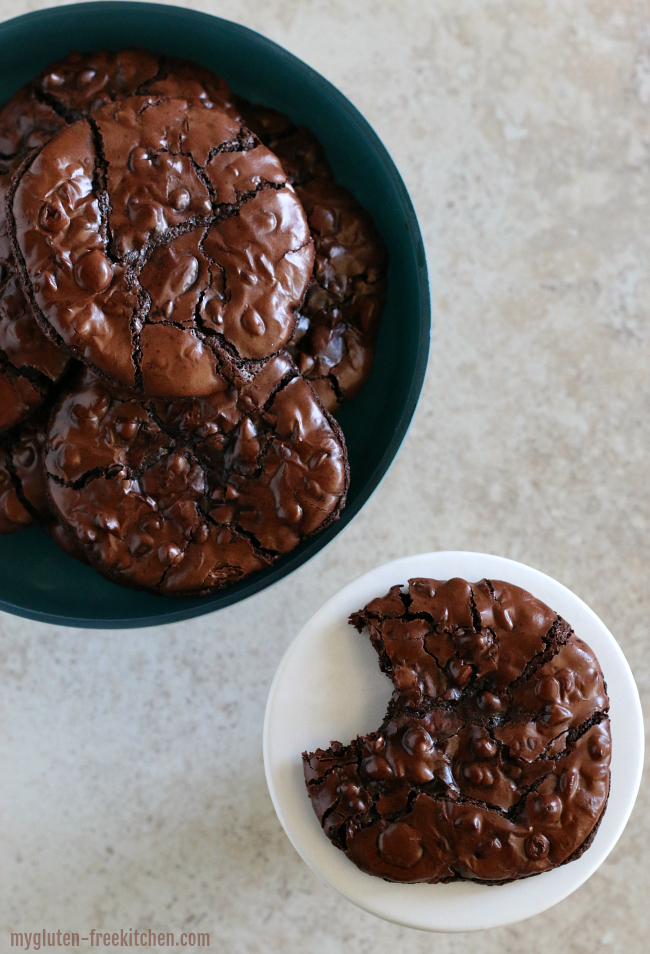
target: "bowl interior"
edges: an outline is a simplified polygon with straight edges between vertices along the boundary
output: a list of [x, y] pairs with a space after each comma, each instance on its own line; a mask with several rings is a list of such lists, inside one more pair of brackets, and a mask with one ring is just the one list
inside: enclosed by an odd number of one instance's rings
[[322, 142], [336, 177], [372, 214], [389, 250], [389, 292], [372, 375], [360, 394], [337, 415], [346, 437], [352, 478], [348, 502], [340, 520], [267, 569], [213, 596], [200, 599], [177, 599], [130, 591], [107, 581], [61, 552], [39, 527], [0, 538], [0, 609], [37, 619], [71, 625], [98, 626], [139, 626], [181, 619], [211, 611], [252, 594], [299, 566], [325, 545], [356, 514], [380, 481], [397, 451], [413, 414], [425, 373], [430, 333], [430, 304], [425, 255], [416, 217], [399, 173], [375, 133], [348, 100], [311, 68], [259, 34], [237, 24], [190, 10], [146, 3], [105, 2], [76, 4], [37, 12], [0, 24], [0, 103], [51, 61], [72, 51], [137, 46], [192, 59], [225, 77], [233, 90], [255, 102], [275, 107], [312, 128]]

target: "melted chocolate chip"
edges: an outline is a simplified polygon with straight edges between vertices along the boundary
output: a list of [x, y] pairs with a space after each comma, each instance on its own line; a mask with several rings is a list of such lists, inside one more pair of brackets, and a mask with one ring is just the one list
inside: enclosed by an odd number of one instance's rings
[[74, 268], [74, 277], [80, 288], [94, 294], [99, 294], [108, 288], [112, 279], [112, 266], [106, 255], [96, 247], [80, 257]]
[[412, 868], [421, 858], [424, 850], [422, 844], [422, 837], [420, 832], [401, 822], [397, 822], [388, 826], [378, 837], [378, 851], [382, 859], [390, 865], [406, 869]]

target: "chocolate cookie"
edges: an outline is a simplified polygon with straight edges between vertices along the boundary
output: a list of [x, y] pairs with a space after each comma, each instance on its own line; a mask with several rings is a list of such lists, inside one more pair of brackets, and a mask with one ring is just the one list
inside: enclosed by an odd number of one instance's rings
[[485, 580], [473, 585], [459, 579], [444, 582], [415, 578], [404, 593], [398, 585], [350, 618], [359, 631], [367, 627], [381, 667], [394, 683], [393, 696], [381, 729], [346, 746], [334, 741], [329, 749], [303, 754], [305, 778], [314, 810], [328, 836], [361, 870], [388, 880], [408, 883], [471, 880], [497, 884], [536, 874], [576, 859], [590, 845], [608, 801], [611, 743], [606, 686], [594, 653], [557, 614], [528, 593], [509, 583]]
[[80, 561], [87, 562], [85, 552], [72, 532], [57, 519], [49, 503], [43, 457], [49, 410], [44, 408], [4, 436], [0, 443], [0, 534], [12, 533], [35, 523], [39, 523], [63, 550]]
[[24, 419], [44, 402], [50, 393], [52, 386], [62, 375], [69, 361], [69, 355], [63, 352], [41, 332], [24, 297], [14, 271], [12, 261], [1, 257], [0, 252], [0, 432], [5, 431]]
[[112, 389], [100, 378], [86, 370], [77, 386], [61, 397], [51, 419], [45, 458], [50, 498], [61, 519], [79, 538], [94, 568], [119, 583], [166, 594], [199, 594], [232, 583], [267, 565], [337, 518], [344, 504], [349, 480], [344, 438], [336, 422], [323, 410], [309, 384], [299, 376], [286, 353], [271, 358], [254, 378], [236, 389], [223, 377], [211, 395], [192, 399], [140, 399]]
[[387, 257], [385, 248], [370, 216], [347, 190], [330, 180], [319, 178], [297, 188], [296, 192], [304, 208], [315, 245], [313, 279], [297, 316], [296, 329], [288, 348], [301, 372], [309, 379], [327, 410], [334, 411], [342, 401], [353, 398], [368, 378], [373, 364], [376, 341], [386, 296]]
[[61, 349], [40, 330], [24, 297], [16, 274], [4, 212], [5, 196], [13, 174], [29, 151], [44, 145], [63, 127], [108, 102], [146, 91], [159, 95], [181, 95], [196, 105], [217, 106], [237, 115], [226, 82], [197, 65], [139, 50], [124, 50], [118, 52], [74, 53], [48, 67], [16, 93], [0, 110], [0, 432], [23, 420], [49, 396], [52, 384], [60, 377], [69, 361], [69, 354]]
[[242, 99], [236, 99], [236, 105], [246, 125], [280, 160], [288, 179], [295, 187], [306, 184], [315, 178], [333, 179], [333, 175], [322, 146], [312, 131], [304, 125], [297, 126], [285, 115], [271, 108], [252, 104]]
[[295, 309], [302, 299], [312, 269], [314, 253], [304, 212], [277, 159], [247, 130], [221, 110], [188, 105], [184, 100], [155, 101], [139, 96], [106, 106], [57, 134], [15, 178], [10, 224], [22, 282], [40, 326], [59, 343], [109, 379], [148, 395], [170, 396], [210, 394], [225, 372], [232, 380], [243, 364], [276, 354], [292, 335]]
[[26, 301], [15, 272], [9, 236], [6, 227], [6, 220], [3, 214], [5, 192], [11, 175], [11, 162], [0, 160], [0, 433], [12, 427], [25, 418], [47, 398], [53, 385], [63, 373], [69, 361], [69, 355], [63, 352], [41, 332]]
[[237, 116], [238, 112], [226, 82], [198, 64], [140, 49], [126, 49], [115, 52], [103, 50], [86, 53], [72, 52], [63, 59], [50, 64], [0, 108], [0, 158], [8, 159], [26, 155], [31, 149], [42, 147], [63, 126], [82, 118], [103, 105], [135, 95], [153, 94], [163, 96], [184, 98], [196, 105], [216, 106]]
[[316, 251], [312, 280], [298, 315], [294, 336], [287, 347], [302, 373], [310, 380], [326, 408], [333, 413], [342, 401], [354, 397], [368, 377], [373, 364], [376, 341], [386, 296], [387, 252], [370, 215], [347, 190], [335, 182], [321, 146], [312, 132], [304, 126], [297, 127], [285, 116], [271, 109], [237, 101], [247, 124], [278, 157], [304, 208]]
[[31, 525], [36, 521], [36, 517], [31, 507], [28, 507], [22, 493], [21, 483], [17, 476], [12, 454], [14, 441], [5, 434], [0, 439], [0, 534], [9, 534], [25, 528]]

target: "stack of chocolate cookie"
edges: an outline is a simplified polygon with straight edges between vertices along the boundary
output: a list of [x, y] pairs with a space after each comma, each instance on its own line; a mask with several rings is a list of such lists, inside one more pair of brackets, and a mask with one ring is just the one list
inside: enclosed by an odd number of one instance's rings
[[266, 566], [338, 517], [345, 502], [350, 473], [343, 434], [332, 416], [341, 402], [354, 396], [369, 374], [385, 295], [386, 253], [370, 217], [334, 179], [314, 134], [276, 112], [234, 99], [225, 82], [199, 66], [142, 51], [71, 54], [24, 86], [0, 111], [0, 532], [9, 533], [38, 521], [67, 551], [118, 583], [167, 594], [198, 595], [228, 584]]

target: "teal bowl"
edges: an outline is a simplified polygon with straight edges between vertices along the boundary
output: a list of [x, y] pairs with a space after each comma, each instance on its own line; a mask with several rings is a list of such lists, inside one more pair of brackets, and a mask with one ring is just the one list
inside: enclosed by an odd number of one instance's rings
[[0, 539], [0, 609], [29, 618], [63, 625], [114, 628], [161, 624], [205, 614], [248, 597], [297, 569], [328, 543], [354, 518], [382, 479], [402, 443], [416, 406], [425, 375], [430, 340], [431, 309], [425, 252], [414, 209], [400, 175], [382, 143], [361, 114], [334, 86], [296, 57], [250, 29], [210, 15], [165, 5], [114, 1], [76, 4], [31, 13], [0, 24], [0, 103], [47, 64], [71, 51], [140, 46], [194, 60], [226, 78], [234, 92], [251, 100], [278, 109], [312, 128], [323, 144], [336, 177], [371, 212], [389, 250], [389, 291], [373, 372], [360, 394], [337, 414], [347, 442], [352, 473], [347, 505], [339, 520], [266, 569], [209, 597], [190, 599], [171, 598], [133, 591], [117, 586], [62, 553], [38, 526]]

